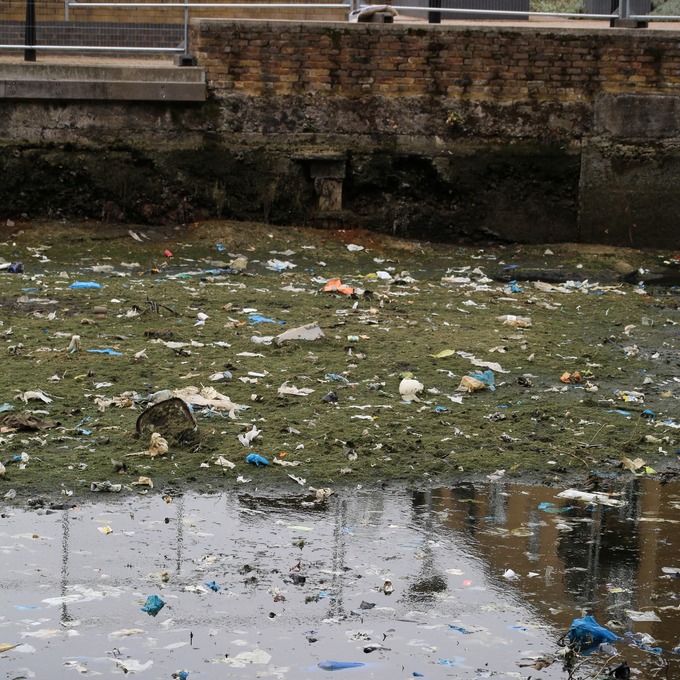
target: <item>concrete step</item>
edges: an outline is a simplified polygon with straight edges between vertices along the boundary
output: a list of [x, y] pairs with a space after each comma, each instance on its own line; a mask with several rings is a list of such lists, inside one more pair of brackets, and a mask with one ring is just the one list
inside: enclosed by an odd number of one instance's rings
[[176, 67], [169, 64], [161, 66], [113, 66], [30, 63], [0, 63], [0, 99], [130, 100], [145, 101], [204, 101], [206, 97], [205, 70], [199, 67]]

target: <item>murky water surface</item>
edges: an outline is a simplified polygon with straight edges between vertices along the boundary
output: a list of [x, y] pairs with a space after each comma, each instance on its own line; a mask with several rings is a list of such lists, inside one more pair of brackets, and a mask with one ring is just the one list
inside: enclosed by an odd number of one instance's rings
[[[680, 603], [674, 571], [680, 564], [674, 540], [680, 503], [680, 486], [639, 479], [626, 486], [621, 508], [594, 507], [557, 498], [558, 489], [503, 485], [454, 487], [431, 490], [340, 490], [322, 505], [306, 504], [303, 497], [231, 492], [219, 495], [143, 496], [55, 511], [5, 507], [0, 524], [3, 571], [0, 643], [19, 645], [1, 654], [3, 678], [60, 678], [138, 674], [148, 678], [170, 678], [184, 670], [190, 678], [321, 678], [328, 660], [364, 665], [336, 670], [338, 677], [377, 678], [519, 677], [567, 678], [561, 659], [539, 671], [532, 665], [538, 659], [552, 660], [559, 652], [558, 642], [573, 619], [587, 612], [622, 636], [612, 668], [625, 658], [640, 677], [653, 677], [664, 664], [663, 677], [677, 677], [680, 656], [671, 651], [680, 644]], [[573, 677], [586, 678], [608, 662], [608, 654], [593, 653]], [[141, 611], [149, 595], [158, 595], [166, 604], [155, 617]]]

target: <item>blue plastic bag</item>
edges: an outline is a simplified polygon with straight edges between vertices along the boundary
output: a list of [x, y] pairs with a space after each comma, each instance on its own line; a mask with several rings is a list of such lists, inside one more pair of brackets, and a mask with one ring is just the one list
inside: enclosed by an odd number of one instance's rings
[[467, 374], [471, 377], [476, 379], [485, 384], [487, 388], [491, 391], [495, 391], [495, 379], [494, 374], [491, 370], [487, 370], [482, 372], [474, 372]]
[[253, 464], [257, 466], [264, 466], [269, 465], [269, 461], [265, 458], [257, 454], [249, 454], [245, 460], [248, 463]]
[[203, 585], [217, 593], [221, 588], [222, 587], [215, 583], [217, 582], [211, 581], [212, 582], [207, 582]]
[[359, 662], [351, 662], [329, 661], [325, 661], [318, 664], [318, 667], [324, 670], [331, 671], [362, 667], [366, 664]]
[[91, 349], [85, 350], [90, 353], [94, 353], [105, 354], [113, 356], [122, 356], [122, 352], [116, 351], [107, 347], [106, 349]]
[[154, 617], [158, 614], [165, 605], [165, 603], [156, 595], [151, 595], [147, 597], [145, 605], [140, 610], [143, 611]]
[[611, 631], [599, 625], [593, 617], [589, 615], [582, 618], [573, 620], [571, 626], [569, 633], [569, 639], [579, 650], [582, 654], [586, 655], [593, 651], [602, 644], [608, 642], [614, 642], [622, 639]]

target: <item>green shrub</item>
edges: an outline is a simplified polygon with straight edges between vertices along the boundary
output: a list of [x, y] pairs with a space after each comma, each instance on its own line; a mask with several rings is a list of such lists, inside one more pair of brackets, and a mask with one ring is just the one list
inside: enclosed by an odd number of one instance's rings
[[[568, 13], [583, 13], [583, 0], [530, 0], [530, 11]], [[680, 2], [680, 0], [668, 0], [671, 1], [675, 1]]]
[[673, 16], [677, 15], [680, 19], [680, 0], [658, 0], [651, 3], [652, 7], [651, 14]]

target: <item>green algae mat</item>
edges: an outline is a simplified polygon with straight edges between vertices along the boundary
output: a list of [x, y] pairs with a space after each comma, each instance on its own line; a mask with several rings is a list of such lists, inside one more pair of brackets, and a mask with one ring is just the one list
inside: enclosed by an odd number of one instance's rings
[[501, 478], [562, 484], [578, 479], [628, 478], [632, 475], [672, 476], [680, 445], [679, 262], [675, 253], [572, 245], [447, 245], [404, 241], [359, 231], [328, 231], [216, 222], [163, 230], [127, 226], [47, 224], [5, 227], [0, 245], [0, 336], [3, 342], [0, 405], [0, 443], [5, 471], [0, 492], [25, 496], [49, 492], [71, 498], [98, 491], [209, 490], [238, 484], [322, 491], [339, 484], [362, 485], [402, 482], [441, 484], [464, 478]]

